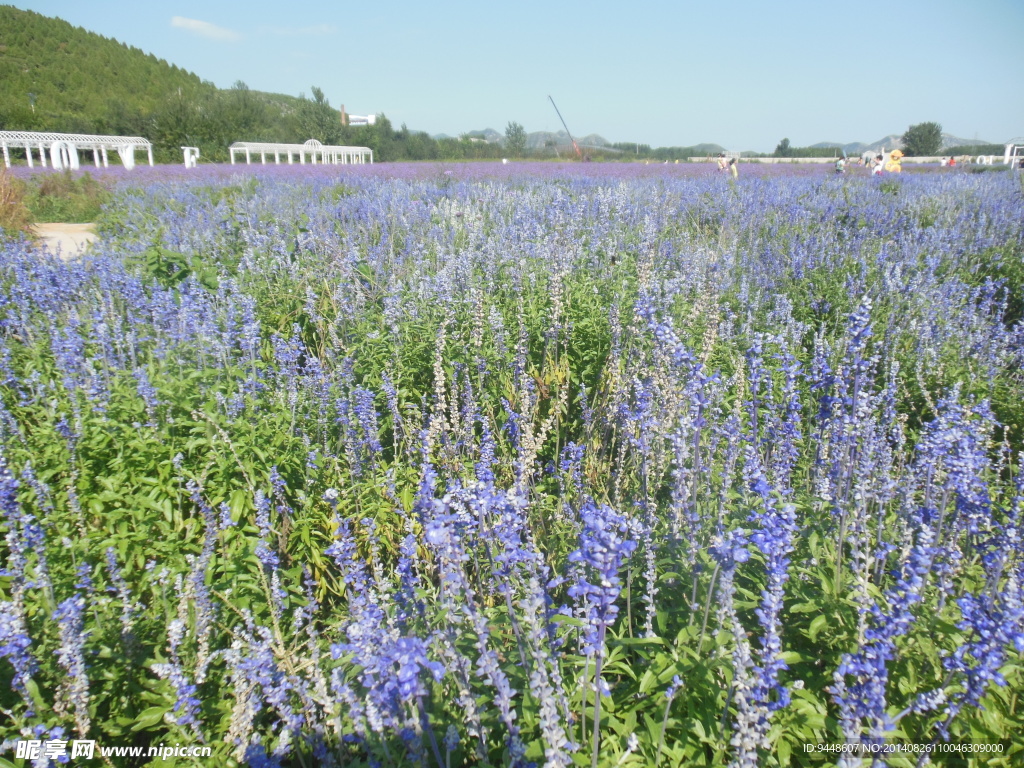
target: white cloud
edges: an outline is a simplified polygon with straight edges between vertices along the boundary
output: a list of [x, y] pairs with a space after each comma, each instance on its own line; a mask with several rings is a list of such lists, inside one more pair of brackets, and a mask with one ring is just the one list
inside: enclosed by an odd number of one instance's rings
[[208, 22], [177, 16], [171, 18], [171, 26], [188, 31], [209, 39], [220, 41], [236, 41], [240, 39], [241, 35], [233, 30], [223, 28]]

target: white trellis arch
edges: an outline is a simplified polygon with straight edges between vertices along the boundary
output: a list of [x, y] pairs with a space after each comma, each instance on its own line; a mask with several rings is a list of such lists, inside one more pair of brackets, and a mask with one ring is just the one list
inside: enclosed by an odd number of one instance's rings
[[276, 165], [281, 163], [281, 157], [285, 156], [287, 164], [293, 164], [293, 157], [297, 157], [300, 164], [307, 164], [307, 156], [311, 164], [373, 164], [373, 151], [366, 147], [324, 145], [316, 139], [310, 139], [302, 144], [294, 144], [255, 142], [236, 142], [230, 145], [229, 149], [231, 165], [236, 163], [236, 153], [240, 153], [244, 156], [246, 164], [251, 164], [254, 155], [258, 154], [261, 164], [266, 164], [268, 156], [272, 156], [273, 161]]
[[79, 152], [92, 150], [95, 167], [109, 167], [108, 151], [116, 151], [127, 169], [135, 166], [135, 151], [144, 150], [148, 153], [149, 166], [153, 165], [152, 144], [142, 137], [131, 137], [22, 131], [0, 131], [0, 144], [6, 168], [11, 168], [10, 149], [25, 150], [28, 167], [34, 167], [34, 154], [38, 151], [40, 165], [47, 168], [47, 152], [50, 156], [50, 164], [57, 169], [67, 168], [76, 169], [80, 167]]

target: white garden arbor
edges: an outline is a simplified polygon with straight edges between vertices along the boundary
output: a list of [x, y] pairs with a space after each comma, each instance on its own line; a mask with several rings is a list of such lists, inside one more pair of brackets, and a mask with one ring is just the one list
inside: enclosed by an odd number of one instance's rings
[[34, 154], [38, 150], [40, 166], [47, 167], [47, 153], [50, 157], [49, 165], [56, 169], [76, 169], [80, 167], [79, 152], [92, 151], [95, 167], [109, 167], [108, 152], [117, 152], [126, 170], [135, 167], [135, 151], [143, 150], [147, 152], [149, 165], [153, 165], [152, 145], [148, 140], [140, 137], [133, 137], [22, 131], [0, 131], [0, 138], [5, 166], [11, 168], [10, 149], [21, 149], [25, 151], [28, 167], [34, 167]]
[[258, 155], [261, 163], [266, 165], [268, 156], [273, 158], [274, 164], [280, 164], [282, 155], [286, 158], [287, 164], [293, 164], [293, 156], [298, 157], [299, 164], [306, 164], [308, 155], [311, 164], [373, 164], [373, 151], [366, 147], [324, 145], [315, 139], [311, 139], [302, 144], [291, 144], [256, 142], [236, 142], [230, 145], [229, 149], [231, 164], [236, 164], [236, 152], [244, 155], [246, 164], [251, 164], [253, 157]]

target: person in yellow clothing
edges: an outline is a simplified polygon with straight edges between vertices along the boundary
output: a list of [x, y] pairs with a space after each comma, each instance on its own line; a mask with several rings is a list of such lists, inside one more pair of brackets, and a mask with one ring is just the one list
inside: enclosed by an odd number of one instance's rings
[[885, 164], [885, 171], [891, 173], [900, 173], [902, 169], [901, 162], [904, 155], [900, 149], [894, 149], [890, 154], [890, 159]]

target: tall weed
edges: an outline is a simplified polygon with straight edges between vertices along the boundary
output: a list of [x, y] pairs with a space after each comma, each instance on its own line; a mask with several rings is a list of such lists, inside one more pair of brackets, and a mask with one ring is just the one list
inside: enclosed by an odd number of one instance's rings
[[30, 231], [32, 219], [29, 209], [25, 206], [25, 184], [4, 169], [0, 168], [0, 231], [0, 237], [6, 238]]

